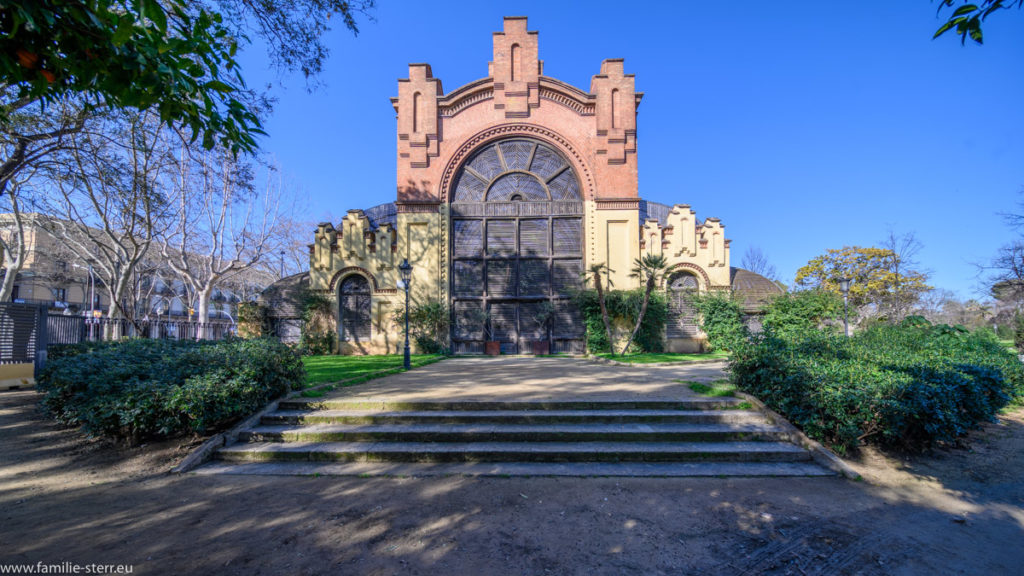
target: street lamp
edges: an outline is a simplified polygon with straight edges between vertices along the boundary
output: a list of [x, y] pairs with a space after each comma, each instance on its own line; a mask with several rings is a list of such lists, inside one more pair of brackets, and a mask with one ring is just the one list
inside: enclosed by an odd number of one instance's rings
[[405, 334], [404, 357], [404, 367], [407, 371], [411, 368], [410, 355], [409, 330], [409, 289], [413, 267], [409, 263], [407, 259], [403, 259], [403, 261], [398, 267], [400, 272], [401, 278], [399, 285], [405, 292]]
[[844, 335], [849, 337], [848, 316], [848, 297], [850, 286], [852, 282], [852, 278], [841, 278], [838, 280], [841, 293], [842, 293], [844, 304]]

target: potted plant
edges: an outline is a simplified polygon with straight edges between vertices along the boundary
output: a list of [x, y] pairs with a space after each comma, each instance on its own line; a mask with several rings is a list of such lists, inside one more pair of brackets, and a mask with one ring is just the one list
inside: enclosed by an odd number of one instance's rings
[[540, 328], [545, 337], [541, 340], [532, 342], [532, 353], [535, 355], [548, 355], [550, 352], [550, 341], [547, 337], [548, 333], [549, 324], [554, 315], [555, 311], [553, 304], [549, 301], [544, 301], [539, 303], [533, 315], [533, 319]]

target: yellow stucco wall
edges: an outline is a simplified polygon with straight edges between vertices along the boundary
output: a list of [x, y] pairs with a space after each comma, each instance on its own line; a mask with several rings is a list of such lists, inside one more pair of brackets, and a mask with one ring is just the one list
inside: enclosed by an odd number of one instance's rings
[[[319, 225], [310, 254], [311, 288], [328, 296], [334, 303], [334, 313], [337, 318], [338, 286], [347, 274], [362, 274], [371, 281], [372, 336], [368, 342], [340, 342], [340, 353], [400, 353], [404, 342], [403, 331], [390, 320], [394, 312], [404, 308], [404, 293], [395, 286], [399, 276], [397, 267], [406, 257], [414, 267], [410, 300], [414, 304], [433, 299], [448, 302], [450, 278], [450, 220], [446, 204], [429, 204], [399, 211], [396, 225], [371, 229], [370, 222], [360, 210], [350, 211], [336, 229], [330, 224]], [[612, 269], [611, 280], [615, 289], [630, 289], [639, 286], [639, 281], [629, 276], [635, 260], [647, 252], [664, 254], [669, 265], [666, 283], [676, 272], [691, 272], [697, 277], [701, 291], [729, 289], [729, 242], [725, 238], [724, 226], [718, 219], [708, 218], [698, 224], [696, 213], [687, 205], [675, 205], [664, 226], [653, 220], [641, 223], [636, 208], [607, 209], [591, 201], [584, 205], [584, 266], [603, 261]], [[704, 340], [700, 339], [668, 339], [667, 348], [671, 351], [699, 351]]]
[[4, 390], [12, 388], [22, 388], [34, 386], [34, 366], [29, 362], [24, 364], [8, 364], [0, 365], [0, 390]]

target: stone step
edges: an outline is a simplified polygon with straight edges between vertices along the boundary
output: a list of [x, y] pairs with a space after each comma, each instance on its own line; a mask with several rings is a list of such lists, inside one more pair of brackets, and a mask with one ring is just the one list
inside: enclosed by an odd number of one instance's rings
[[399, 442], [263, 442], [259, 443], [239, 443], [220, 449], [217, 453], [218, 459], [235, 462], [286, 461], [397, 462], [650, 462], [683, 461], [795, 462], [811, 460], [810, 453], [795, 445], [783, 442], [488, 442], [462, 443]]
[[565, 423], [559, 424], [380, 424], [364, 425], [322, 424], [296, 427], [288, 426], [262, 426], [242, 432], [240, 441], [257, 442], [438, 442], [454, 443], [487, 442], [718, 442], [734, 440], [767, 441], [784, 440], [781, 429], [765, 424], [624, 423]]
[[221, 462], [213, 461], [194, 470], [194, 474], [321, 476], [397, 477], [471, 476], [482, 477], [530, 477], [539, 476], [588, 477], [810, 477], [835, 476], [834, 472], [810, 462], [579, 462], [571, 463], [549, 462], [465, 462], [443, 463], [338, 462]]
[[601, 400], [581, 399], [559, 400], [521, 400], [499, 401], [477, 400], [447, 401], [396, 401], [384, 399], [337, 399], [293, 398], [282, 400], [279, 404], [279, 410], [306, 410], [413, 411], [508, 411], [567, 410], [709, 410], [730, 409], [740, 404], [742, 400], [726, 397], [722, 398], [695, 398], [684, 400]]
[[265, 426], [331, 424], [454, 424], [492, 423], [527, 424], [587, 422], [594, 423], [657, 422], [662, 423], [674, 422], [698, 424], [722, 423], [743, 424], [765, 423], [765, 419], [760, 412], [744, 410], [609, 410], [480, 410], [378, 411], [356, 410], [279, 410], [263, 417], [260, 423]]

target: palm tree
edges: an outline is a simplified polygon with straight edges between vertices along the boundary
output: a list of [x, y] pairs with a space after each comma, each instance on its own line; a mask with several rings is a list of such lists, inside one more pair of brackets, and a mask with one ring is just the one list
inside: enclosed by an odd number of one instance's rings
[[630, 277], [639, 279], [644, 286], [645, 290], [640, 311], [637, 317], [635, 326], [629, 338], [620, 355], [625, 355], [638, 333], [647, 310], [651, 293], [660, 281], [668, 264], [667, 260], [664, 255], [650, 253], [635, 261]]
[[612, 285], [609, 274], [613, 272], [605, 263], [596, 263], [589, 266], [589, 272], [593, 279], [596, 290], [608, 342], [610, 351], [614, 354], [614, 344], [609, 316], [606, 305], [605, 292], [602, 280], [602, 274], [606, 275], [608, 287]]

